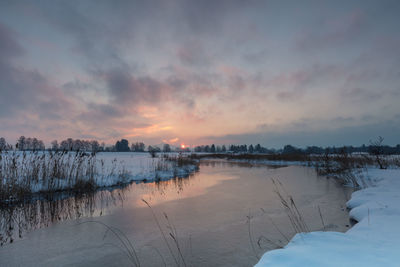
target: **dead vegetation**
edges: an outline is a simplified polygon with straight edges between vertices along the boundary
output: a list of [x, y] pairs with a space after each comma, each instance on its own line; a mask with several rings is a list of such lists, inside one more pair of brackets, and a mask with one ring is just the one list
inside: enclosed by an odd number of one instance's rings
[[117, 162], [113, 160], [110, 174], [104, 173], [104, 162], [101, 162], [101, 168], [99, 169], [96, 163], [96, 153], [56, 151], [40, 152], [34, 152], [0, 151], [0, 203], [9, 203], [22, 202], [30, 199], [36, 194], [49, 194], [64, 191], [79, 193], [92, 192], [99, 187], [98, 180], [94, 179], [97, 175], [101, 179], [105, 179], [112, 175], [118, 175], [122, 182], [125, 176], [123, 172], [115, 173]]
[[344, 149], [339, 150], [337, 153], [311, 154], [298, 153], [288, 154], [243, 154], [245, 153], [237, 154], [220, 153], [210, 154], [192, 154], [190, 158], [201, 159], [222, 159], [234, 161], [240, 161], [260, 163], [267, 163], [265, 164], [280, 162], [296, 162], [302, 165], [307, 166], [314, 167], [319, 175], [324, 175], [336, 178], [340, 182], [357, 188], [364, 187], [367, 183], [366, 181], [358, 179], [360, 173], [368, 167], [376, 167], [382, 169], [390, 167], [400, 168], [400, 157], [395, 155], [384, 155], [382, 149], [382, 139], [377, 139], [379, 140], [371, 143], [372, 148], [370, 153], [357, 153], [353, 154], [349, 153]]

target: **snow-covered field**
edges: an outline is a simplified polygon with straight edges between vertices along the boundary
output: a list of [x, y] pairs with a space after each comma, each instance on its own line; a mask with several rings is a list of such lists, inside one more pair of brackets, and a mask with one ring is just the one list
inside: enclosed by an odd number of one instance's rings
[[[114, 171], [115, 174], [123, 173], [126, 177], [126, 182], [137, 181], [144, 181], [167, 180], [176, 177], [186, 177], [191, 173], [197, 170], [198, 166], [190, 164], [183, 166], [178, 166], [172, 161], [165, 160], [160, 152], [156, 158], [152, 158], [149, 153], [121, 152], [109, 152], [105, 153], [100, 153], [96, 156], [99, 164], [102, 160], [104, 163], [105, 169], [104, 173], [111, 173], [113, 166], [112, 162], [116, 160], [116, 168]], [[118, 182], [118, 174], [103, 180], [98, 176], [100, 186], [109, 186]], [[179, 153], [168, 153], [169, 157], [177, 157]]]
[[339, 266], [400, 266], [400, 169], [391, 169], [383, 170], [370, 168], [364, 171], [364, 176], [371, 180], [373, 186], [354, 192], [347, 205], [351, 210], [349, 216], [359, 222], [345, 233], [331, 232], [314, 232], [297, 234], [285, 248], [266, 252], [256, 266]]
[[1, 180], [0, 189], [6, 192], [10, 192], [10, 199], [15, 197], [11, 195], [13, 191], [17, 191], [21, 188], [30, 193], [53, 191], [60, 191], [72, 188], [80, 181], [84, 182], [91, 181], [97, 187], [106, 187], [128, 183], [135, 181], [151, 181], [166, 180], [175, 177], [184, 177], [188, 176], [193, 172], [198, 169], [198, 164], [190, 164], [190, 162], [180, 162], [173, 160], [180, 156], [176, 153], [171, 153], [167, 154], [167, 159], [162, 153], [158, 153], [157, 157], [153, 158], [149, 153], [118, 152], [98, 153], [94, 158], [88, 154], [84, 156], [79, 156], [75, 153], [67, 153], [51, 154], [47, 152], [18, 152], [2, 152], [0, 160], [0, 176]]

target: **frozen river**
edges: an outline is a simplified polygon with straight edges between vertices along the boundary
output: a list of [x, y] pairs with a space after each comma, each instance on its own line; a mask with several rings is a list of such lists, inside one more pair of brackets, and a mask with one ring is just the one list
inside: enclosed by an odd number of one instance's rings
[[[12, 243], [8, 241], [0, 249], [0, 266], [128, 266], [133, 264], [119, 247], [123, 244], [100, 224], [87, 221], [96, 221], [119, 229], [132, 243], [137, 253], [141, 266], [164, 266], [164, 261], [169, 266], [176, 266], [150, 210], [141, 199], [148, 201], [156, 215], [176, 258], [180, 258], [170, 235], [168, 225], [176, 230], [179, 245], [186, 264], [192, 266], [252, 266], [264, 252], [287, 243], [286, 238], [291, 238], [295, 233], [286, 213], [276, 193], [271, 178], [283, 185], [279, 186], [280, 194], [292, 196], [308, 228], [312, 231], [323, 230], [345, 232], [349, 226], [348, 214], [344, 205], [352, 191], [337, 184], [334, 180], [318, 177], [313, 169], [299, 166], [272, 167], [217, 161], [203, 161], [200, 166], [200, 170], [189, 177], [154, 183], [132, 184], [126, 188], [98, 192], [94, 195], [81, 197], [69, 197], [49, 202], [39, 201], [28, 205], [1, 210], [1, 230], [2, 238], [14, 239]], [[10, 229], [7, 223], [10, 219], [19, 222]], [[168, 216], [169, 222], [164, 218], [164, 213]]]

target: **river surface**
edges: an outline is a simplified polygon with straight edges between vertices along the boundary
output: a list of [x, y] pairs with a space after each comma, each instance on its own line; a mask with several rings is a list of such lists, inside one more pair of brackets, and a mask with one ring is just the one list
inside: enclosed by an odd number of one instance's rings
[[[122, 239], [127, 238], [133, 245], [141, 266], [176, 266], [175, 258], [181, 266], [197, 266], [253, 266], [265, 251], [284, 246], [295, 233], [294, 227], [276, 191], [290, 203], [289, 195], [293, 197], [295, 206], [291, 205], [289, 213], [292, 217], [300, 214], [302, 218], [300, 224], [312, 231], [346, 231], [349, 226], [349, 217], [345, 205], [352, 191], [337, 184], [334, 180], [318, 176], [312, 168], [297, 166], [272, 167], [220, 161], [203, 161], [200, 166], [200, 170], [188, 178], [178, 179], [155, 183], [132, 184], [125, 188], [98, 192], [92, 195], [77, 197], [66, 197], [51, 201], [38, 201], [18, 207], [1, 209], [0, 232], [4, 243], [0, 249], [0, 266], [133, 266], [120, 239], [107, 229], [105, 225], [112, 227]], [[172, 252], [168, 248], [162, 234], [163, 232]], [[150, 203], [151, 209], [144, 203], [143, 199]]]

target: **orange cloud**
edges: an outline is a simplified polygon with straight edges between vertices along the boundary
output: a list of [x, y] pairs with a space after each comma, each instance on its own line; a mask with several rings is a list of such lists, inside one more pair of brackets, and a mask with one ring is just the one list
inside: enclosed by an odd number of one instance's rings
[[169, 139], [165, 139], [161, 140], [163, 141], [163, 143], [171, 144], [175, 143], [179, 141], [179, 139], [177, 136], [176, 138]]

